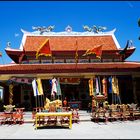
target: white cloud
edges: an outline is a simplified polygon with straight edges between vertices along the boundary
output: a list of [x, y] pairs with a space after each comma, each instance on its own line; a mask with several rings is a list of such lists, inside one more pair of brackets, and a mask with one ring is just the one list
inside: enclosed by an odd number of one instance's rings
[[15, 37], [18, 37], [20, 35], [17, 33], [15, 33]]

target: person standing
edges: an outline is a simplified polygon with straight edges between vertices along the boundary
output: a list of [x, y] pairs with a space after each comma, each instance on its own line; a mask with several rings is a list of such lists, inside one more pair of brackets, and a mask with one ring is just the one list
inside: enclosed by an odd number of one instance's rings
[[66, 96], [63, 102], [63, 106], [66, 107], [67, 107], [67, 101]]

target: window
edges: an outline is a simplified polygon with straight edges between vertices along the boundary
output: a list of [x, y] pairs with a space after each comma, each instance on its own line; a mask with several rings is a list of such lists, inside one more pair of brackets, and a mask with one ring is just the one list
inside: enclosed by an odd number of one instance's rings
[[103, 59], [103, 62], [112, 62], [112, 59]]
[[92, 63], [97, 62], [101, 62], [101, 59], [90, 59], [91, 64]]
[[114, 59], [114, 62], [120, 62], [120, 59]]
[[66, 63], [75, 63], [75, 59], [66, 59]]
[[79, 63], [89, 63], [89, 60], [87, 59], [79, 59]]
[[52, 60], [41, 60], [41, 63], [52, 63]]
[[39, 60], [29, 60], [29, 64], [39, 64]]
[[29, 64], [29, 62], [27, 61], [22, 61], [22, 64]]
[[54, 63], [64, 63], [64, 59], [56, 59], [55, 58]]

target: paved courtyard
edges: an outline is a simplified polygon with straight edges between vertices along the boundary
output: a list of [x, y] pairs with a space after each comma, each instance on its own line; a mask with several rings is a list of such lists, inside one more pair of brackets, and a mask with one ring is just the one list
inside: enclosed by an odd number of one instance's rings
[[130, 121], [120, 122], [122, 121], [114, 122], [108, 122], [107, 124], [103, 123], [96, 123], [89, 121], [81, 121], [79, 124], [75, 123], [72, 125], [72, 129], [64, 128], [47, 128], [39, 129], [35, 130], [35, 126], [34, 128], [33, 123], [25, 123], [22, 125], [1, 125], [0, 128], [0, 139], [139, 139], [140, 137], [140, 120], [136, 120], [134, 121]]

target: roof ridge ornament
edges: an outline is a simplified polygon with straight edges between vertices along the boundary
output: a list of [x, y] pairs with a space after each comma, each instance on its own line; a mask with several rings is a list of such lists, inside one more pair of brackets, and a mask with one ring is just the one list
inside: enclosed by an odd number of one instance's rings
[[66, 32], [72, 32], [72, 28], [69, 24], [65, 29]]
[[21, 28], [21, 32], [25, 34], [30, 34], [31, 32], [26, 31], [22, 29]]
[[51, 32], [53, 30], [55, 26], [53, 25], [54, 26], [51, 25], [47, 27], [45, 26], [41, 26], [43, 27], [39, 26], [35, 27], [36, 26], [32, 26], [32, 29], [35, 30], [39, 31], [41, 35], [45, 32]]
[[11, 48], [11, 42], [8, 41], [7, 44], [7, 48]]
[[90, 32], [98, 33], [102, 32], [102, 31], [107, 29], [107, 27], [103, 26], [99, 26], [97, 27], [96, 25], [92, 25], [94, 26], [90, 28], [89, 26], [85, 25], [83, 25], [84, 30]]
[[101, 31], [101, 29], [97, 29], [100, 30], [100, 31], [95, 31], [98, 33], [95, 33], [95, 32], [92, 27], [91, 29], [89, 26], [85, 25], [83, 27], [85, 31], [83, 32], [78, 32], [72, 31], [72, 27], [68, 25], [65, 29], [65, 31], [61, 32], [52, 32], [53, 29], [51, 29], [55, 27], [53, 26], [54, 27], [50, 26], [48, 28], [50, 29], [42, 32], [42, 34], [39, 30], [38, 28], [38, 30], [36, 29], [38, 31], [30, 32], [26, 31], [22, 29], [21, 30], [23, 33], [24, 34], [27, 36], [28, 35], [41, 35], [46, 36], [44, 35], [50, 36], [54, 36], [59, 35], [57, 36], [61, 35], [59, 36], [64, 35], [71, 35], [71, 36], [75, 35], [80, 36], [78, 35], [83, 36], [83, 35], [85, 36], [104, 35], [110, 34], [113, 35], [116, 30], [116, 28], [110, 31], [102, 32]]
[[84, 30], [90, 32], [94, 31], [93, 30], [93, 29], [86, 25], [83, 25]]

